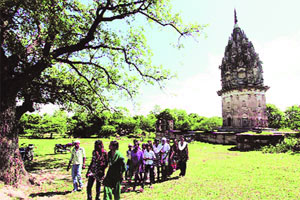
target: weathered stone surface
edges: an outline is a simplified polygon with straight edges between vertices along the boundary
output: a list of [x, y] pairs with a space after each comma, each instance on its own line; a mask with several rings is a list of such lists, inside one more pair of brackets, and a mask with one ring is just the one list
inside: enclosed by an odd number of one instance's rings
[[249, 41], [246, 35], [237, 24], [237, 20], [236, 18], [234, 28], [225, 50], [221, 65], [219, 67], [221, 70], [221, 79], [222, 89], [216, 93], [222, 97], [222, 105], [223, 129], [228, 130], [245, 130], [245, 131], [256, 128], [263, 128], [267, 127], [266, 103], [265, 92], [270, 88], [264, 85], [262, 63], [259, 58], [259, 55], [255, 52], [254, 47], [251, 41]]
[[285, 135], [283, 134], [261, 135], [243, 134], [237, 134], [236, 137], [237, 144], [237, 148], [240, 150], [249, 150], [258, 149], [264, 146], [269, 145], [275, 145], [279, 143], [284, 139]]

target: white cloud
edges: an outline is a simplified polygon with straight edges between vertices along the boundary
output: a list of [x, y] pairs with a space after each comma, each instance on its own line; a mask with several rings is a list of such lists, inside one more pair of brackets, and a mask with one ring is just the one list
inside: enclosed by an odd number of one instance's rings
[[186, 110], [189, 113], [197, 113], [202, 116], [221, 116], [221, 99], [216, 92], [221, 89], [220, 76], [220, 72], [218, 67], [223, 56], [208, 55], [209, 63], [207, 68], [206, 66], [206, 71], [200, 73], [196, 73], [194, 76], [184, 79], [175, 80], [169, 83], [166, 92], [164, 93], [158, 90], [156, 94], [142, 94], [141, 107], [135, 109], [134, 113], [138, 113], [147, 114], [153, 109], [155, 105], [159, 105], [162, 109], [167, 108], [174, 108]]
[[300, 94], [299, 90], [300, 82], [300, 31], [291, 35], [283, 36], [269, 42], [257, 46], [257, 52], [260, 53], [260, 58], [263, 62], [265, 84], [271, 87], [266, 94], [267, 102], [275, 105], [283, 111], [288, 107], [296, 104], [299, 105], [300, 103]]

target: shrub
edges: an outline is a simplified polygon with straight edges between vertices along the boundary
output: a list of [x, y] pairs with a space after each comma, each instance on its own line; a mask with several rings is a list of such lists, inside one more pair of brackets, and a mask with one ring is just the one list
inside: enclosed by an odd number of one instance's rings
[[291, 137], [286, 137], [281, 143], [274, 145], [276, 146], [272, 145], [266, 146], [261, 149], [263, 153], [279, 153], [292, 152], [296, 152], [300, 151], [300, 140], [299, 138]]

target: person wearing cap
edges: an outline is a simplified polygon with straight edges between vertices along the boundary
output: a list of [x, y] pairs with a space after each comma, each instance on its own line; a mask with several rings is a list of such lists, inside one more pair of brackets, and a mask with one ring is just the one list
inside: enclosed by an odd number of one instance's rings
[[82, 190], [83, 185], [81, 177], [81, 173], [82, 169], [85, 169], [85, 163], [86, 159], [85, 150], [83, 147], [80, 147], [80, 142], [81, 141], [78, 140], [74, 141], [74, 147], [71, 152], [71, 158], [68, 165], [67, 170], [68, 172], [70, 168], [71, 163], [72, 165], [72, 172], [73, 188], [73, 192]]

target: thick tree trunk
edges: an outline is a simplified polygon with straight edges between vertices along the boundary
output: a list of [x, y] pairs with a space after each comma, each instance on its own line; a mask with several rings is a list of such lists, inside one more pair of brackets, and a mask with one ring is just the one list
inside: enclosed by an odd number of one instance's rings
[[0, 117], [0, 180], [6, 184], [17, 185], [22, 181], [27, 174], [22, 160], [19, 152], [18, 135], [16, 120], [16, 103], [15, 98], [9, 98], [11, 99], [1, 97]]

